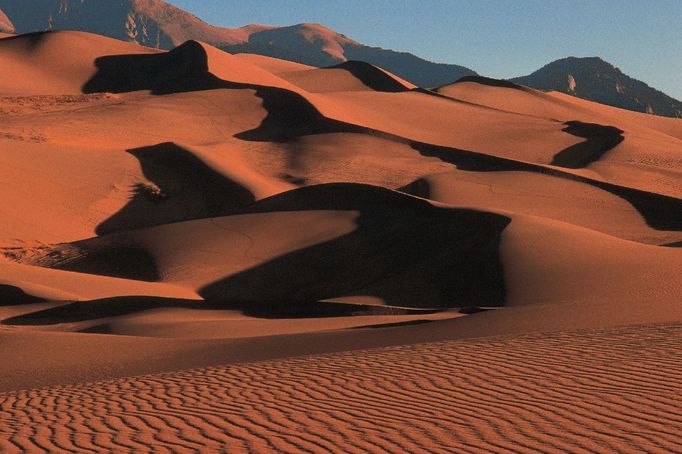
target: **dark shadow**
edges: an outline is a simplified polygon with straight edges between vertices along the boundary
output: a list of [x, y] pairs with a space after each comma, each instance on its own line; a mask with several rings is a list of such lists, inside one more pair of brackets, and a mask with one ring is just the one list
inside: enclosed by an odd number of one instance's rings
[[455, 84], [460, 83], [467, 82], [471, 82], [483, 85], [502, 88], [507, 88], [519, 90], [526, 90], [525, 87], [506, 80], [495, 79], [482, 76], [475, 76], [471, 75], [462, 77], [455, 82]]
[[20, 326], [37, 326], [80, 322], [131, 315], [149, 310], [179, 308], [199, 310], [230, 310], [239, 311], [247, 316], [266, 319], [339, 317], [357, 315], [395, 315], [430, 314], [438, 311], [401, 308], [395, 308], [355, 304], [307, 301], [287, 301], [277, 305], [255, 302], [206, 301], [142, 296], [129, 296], [75, 302], [52, 308], [18, 316], [2, 321], [2, 324]]
[[527, 163], [514, 160], [456, 148], [439, 146], [418, 142], [411, 142], [411, 146], [425, 156], [438, 158], [445, 162], [451, 163], [462, 170], [483, 172], [500, 171], [515, 171], [534, 172], [588, 184], [608, 192], [623, 199], [629, 203], [642, 215], [649, 226], [657, 230], [678, 231], [682, 230], [682, 200], [672, 197], [608, 183], [537, 164]]
[[151, 90], [152, 94], [161, 95], [183, 92], [216, 89], [252, 89], [263, 101], [263, 108], [269, 113], [259, 127], [253, 130], [240, 133], [235, 136], [243, 140], [281, 142], [303, 135], [330, 132], [362, 132], [363, 128], [324, 117], [309, 101], [297, 93], [280, 88], [232, 82], [219, 79], [208, 71], [208, 57], [204, 48], [196, 41], [188, 41], [168, 53], [144, 55], [120, 55], [100, 57], [95, 62], [98, 71], [83, 87], [83, 93], [110, 92], [117, 93], [144, 90]]
[[139, 185], [133, 188], [131, 200], [118, 212], [98, 226], [96, 232], [101, 235], [113, 232], [200, 218], [220, 216], [255, 201], [253, 194], [242, 186], [228, 179], [212, 169], [190, 152], [172, 143], [164, 143], [152, 146], [128, 150], [139, 162], [144, 175], [153, 185]]
[[624, 140], [623, 131], [615, 127], [577, 121], [569, 121], [564, 123], [567, 127], [562, 130], [572, 135], [586, 139], [585, 141], [569, 147], [556, 154], [551, 164], [554, 165], [574, 169], [583, 168], [594, 162], [599, 160], [603, 155], [618, 145]]
[[139, 247], [119, 245], [93, 248], [87, 247], [88, 240], [72, 244], [77, 247], [84, 246], [80, 255], [49, 266], [49, 268], [75, 272], [151, 282], [160, 281], [160, 276], [152, 256], [143, 249]]
[[354, 330], [369, 329], [373, 329], [394, 328], [399, 327], [421, 325], [431, 323], [435, 320], [425, 320], [415, 320], [400, 322], [377, 324], [360, 326], [349, 328]]
[[330, 67], [330, 69], [342, 69], [348, 71], [365, 85], [374, 91], [383, 92], [403, 92], [410, 91], [410, 89], [382, 70], [368, 63], [361, 61], [347, 61], [340, 64]]
[[674, 242], [661, 245], [661, 246], [665, 247], [676, 248], [682, 248], [682, 241], [677, 241], [679, 242]]
[[208, 73], [208, 58], [202, 46], [193, 40], [187, 42], [168, 52], [149, 54], [134, 54], [105, 56], [96, 59], [95, 64], [97, 72], [82, 88], [83, 93], [98, 93], [102, 92], [119, 93], [143, 90], [151, 90], [157, 94], [200, 89], [208, 89], [215, 84], [219, 85], [221, 81]]
[[2, 284], [0, 287], [0, 307], [6, 306], [23, 305], [40, 303], [45, 301], [44, 299], [33, 296], [26, 293], [20, 288], [15, 286]]
[[29, 51], [31, 51], [38, 48], [49, 35], [55, 32], [48, 31], [46, 32], [35, 32], [23, 34], [19, 34], [14, 36], [10, 36], [3, 38], [3, 41], [7, 43], [7, 42], [18, 41], [25, 42]]
[[344, 236], [278, 257], [256, 267], [228, 277], [201, 289], [200, 293], [206, 300], [240, 302], [258, 301], [274, 308], [286, 301], [320, 301], [337, 297], [366, 295], [378, 297], [389, 306], [435, 308], [474, 306], [502, 306], [505, 299], [505, 284], [499, 254], [500, 234], [511, 220], [503, 216], [478, 211], [437, 208], [425, 201], [373, 186], [337, 183], [300, 188], [268, 198], [247, 208], [245, 212], [262, 212], [316, 210], [346, 210], [359, 212], [356, 230]]
[[252, 130], [236, 134], [236, 138], [249, 141], [278, 142], [285, 142], [291, 139], [307, 135], [344, 132], [353, 133], [367, 133], [367, 128], [328, 118], [323, 115], [306, 99], [300, 94], [283, 89], [255, 86], [250, 86], [256, 89], [256, 95], [263, 100], [263, 106], [268, 112], [266, 117], [258, 127]]
[[491, 309], [487, 308], [477, 307], [466, 307], [464, 308], [463, 308], [459, 311], [460, 313], [469, 315], [484, 312], [486, 312]]
[[406, 185], [396, 189], [397, 191], [401, 192], [426, 199], [432, 198], [432, 187], [430, 182], [425, 178], [419, 178]]

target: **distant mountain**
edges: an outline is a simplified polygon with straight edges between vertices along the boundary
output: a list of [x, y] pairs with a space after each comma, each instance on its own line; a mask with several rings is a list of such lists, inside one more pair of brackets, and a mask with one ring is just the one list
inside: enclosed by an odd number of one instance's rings
[[243, 42], [252, 32], [270, 28], [266, 26], [253, 25], [235, 29], [230, 29], [211, 26], [187, 12], [160, 0], [0, 0], [0, 9], [10, 18], [18, 33], [25, 33], [38, 31], [71, 29], [90, 32], [123, 40], [133, 41], [145, 46], [168, 49], [172, 48], [189, 39], [201, 40], [214, 45], [232, 44]]
[[18, 33], [63, 29], [86, 31], [124, 40], [133, 41], [145, 46], [170, 49], [189, 39], [200, 40], [233, 53], [253, 53], [277, 57], [315, 66], [329, 66], [350, 60], [360, 60], [377, 65], [417, 85], [426, 87], [442, 85], [468, 75], [476, 75], [474, 71], [458, 65], [432, 63], [411, 54], [364, 45], [319, 24], [303, 24], [287, 27], [274, 27], [262, 25], [253, 25], [232, 29], [212, 26], [185, 11], [159, 0], [0, 0], [0, 32], [2, 27], [4, 12]]
[[553, 62], [527, 76], [511, 79], [512, 82], [543, 90], [553, 90], [558, 91], [596, 102], [630, 110], [672, 117], [682, 117], [682, 102], [675, 99], [653, 88], [641, 81], [632, 78], [622, 72], [616, 67], [597, 57], [578, 58], [574, 57], [567, 57]]
[[286, 59], [314, 66], [329, 66], [350, 60], [359, 60], [379, 66], [416, 85], [424, 87], [435, 87], [466, 76], [477, 75], [473, 70], [459, 65], [435, 63], [420, 58], [410, 53], [396, 51], [364, 45], [330, 29], [322, 25], [305, 23], [287, 27], [275, 28], [252, 33], [244, 43], [219, 46], [232, 53], [253, 53]]

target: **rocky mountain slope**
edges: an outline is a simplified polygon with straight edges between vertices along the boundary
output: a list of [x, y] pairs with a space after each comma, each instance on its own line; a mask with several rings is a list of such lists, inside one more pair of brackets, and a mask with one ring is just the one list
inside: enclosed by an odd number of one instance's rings
[[682, 117], [682, 102], [675, 99], [651, 87], [645, 83], [630, 77], [623, 73], [620, 69], [597, 57], [580, 58], [568, 57], [553, 62], [527, 76], [512, 79], [514, 82], [542, 90], [553, 90], [605, 104], [630, 110], [672, 117]]

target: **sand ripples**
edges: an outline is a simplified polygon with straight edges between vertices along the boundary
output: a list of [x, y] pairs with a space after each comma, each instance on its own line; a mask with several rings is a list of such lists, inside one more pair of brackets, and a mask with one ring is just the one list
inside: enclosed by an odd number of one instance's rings
[[73, 386], [0, 394], [0, 451], [145, 452], [153, 446], [156, 452], [224, 452], [475, 452], [679, 452], [682, 448], [682, 355], [678, 349], [682, 335], [682, 324], [665, 324], [506, 338], [432, 343], [188, 371]]

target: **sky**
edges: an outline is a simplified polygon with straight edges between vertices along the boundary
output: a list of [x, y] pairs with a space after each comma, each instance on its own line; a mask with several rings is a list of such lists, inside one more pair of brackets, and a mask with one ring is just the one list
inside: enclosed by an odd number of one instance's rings
[[428, 60], [466, 66], [485, 76], [503, 78], [526, 75], [554, 60], [568, 56], [599, 56], [628, 74], [682, 101], [682, 0], [412, 0], [168, 0], [172, 4], [189, 11], [213, 25], [236, 27], [253, 23], [285, 26], [305, 22], [321, 23], [364, 44], [410, 52]]

